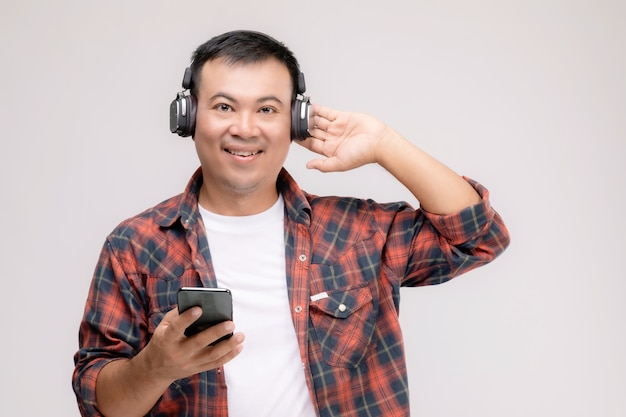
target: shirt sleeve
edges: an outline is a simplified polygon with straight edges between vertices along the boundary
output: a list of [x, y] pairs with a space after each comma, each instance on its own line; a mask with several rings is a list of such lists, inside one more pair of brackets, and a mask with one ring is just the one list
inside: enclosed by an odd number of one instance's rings
[[481, 198], [479, 203], [465, 208], [455, 213], [444, 215], [433, 214], [423, 210], [418, 210], [418, 219], [414, 232], [407, 270], [403, 273], [402, 286], [430, 285], [438, 284], [490, 262], [502, 253], [510, 243], [509, 233], [500, 215], [491, 207], [488, 190], [473, 179], [463, 177], [477, 191]]
[[79, 349], [74, 357], [75, 365], [72, 382], [81, 416], [101, 416], [96, 403], [96, 380], [101, 369], [111, 361], [131, 357], [136, 350], [140, 339], [134, 317], [142, 317], [131, 281], [127, 278], [121, 264], [115, 255], [110, 241], [108, 239], [101, 252], [92, 281], [79, 331]]

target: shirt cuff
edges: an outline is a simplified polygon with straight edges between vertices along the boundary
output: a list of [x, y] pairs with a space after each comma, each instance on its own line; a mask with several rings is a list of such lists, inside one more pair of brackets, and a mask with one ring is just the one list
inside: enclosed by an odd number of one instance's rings
[[470, 241], [483, 233], [489, 226], [494, 217], [495, 212], [492, 209], [489, 200], [489, 191], [483, 186], [476, 181], [467, 177], [463, 177], [477, 192], [481, 198], [481, 202], [465, 208], [455, 213], [443, 215], [430, 213], [422, 209], [424, 215], [441, 235], [453, 245], [458, 245]]
[[103, 367], [113, 361], [122, 358], [102, 358], [93, 361], [82, 373], [82, 375], [74, 382], [79, 385], [74, 389], [78, 398], [78, 404], [82, 416], [101, 417], [103, 416], [97, 408], [96, 393], [96, 381], [99, 374]]

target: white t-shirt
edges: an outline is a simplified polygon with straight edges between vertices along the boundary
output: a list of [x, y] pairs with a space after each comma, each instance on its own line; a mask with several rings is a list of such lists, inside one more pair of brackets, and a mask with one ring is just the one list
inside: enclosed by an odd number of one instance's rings
[[233, 298], [233, 319], [237, 331], [243, 332], [246, 338], [242, 352], [225, 366], [225, 376], [228, 389], [229, 417], [277, 417], [284, 416], [313, 417], [315, 413], [306, 384], [304, 369], [290, 312], [286, 281], [284, 234], [284, 203], [281, 195], [276, 203], [265, 212], [249, 216], [224, 216], [211, 213], [200, 207], [200, 211], [205, 225], [213, 264], [219, 287], [230, 288]]

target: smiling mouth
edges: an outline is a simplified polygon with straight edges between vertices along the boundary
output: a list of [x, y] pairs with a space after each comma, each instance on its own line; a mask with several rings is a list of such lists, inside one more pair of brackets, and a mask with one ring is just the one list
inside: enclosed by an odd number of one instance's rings
[[228, 149], [225, 149], [225, 151], [232, 155], [243, 157], [248, 157], [256, 155], [261, 153], [262, 151], [259, 150], [259, 151], [252, 152], [248, 151], [236, 151]]

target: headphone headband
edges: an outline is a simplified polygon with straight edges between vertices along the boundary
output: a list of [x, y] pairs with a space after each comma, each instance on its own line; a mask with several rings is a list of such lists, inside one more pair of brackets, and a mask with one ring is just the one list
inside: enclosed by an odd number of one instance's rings
[[192, 71], [190, 67], [187, 67], [185, 70], [182, 82], [182, 88], [186, 90], [190, 90], [192, 86]]

